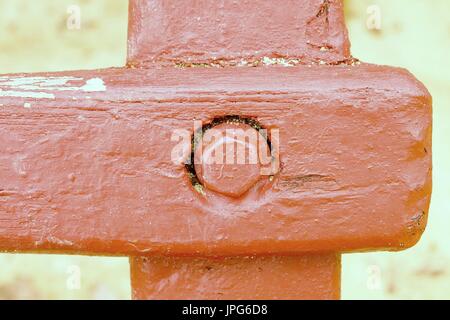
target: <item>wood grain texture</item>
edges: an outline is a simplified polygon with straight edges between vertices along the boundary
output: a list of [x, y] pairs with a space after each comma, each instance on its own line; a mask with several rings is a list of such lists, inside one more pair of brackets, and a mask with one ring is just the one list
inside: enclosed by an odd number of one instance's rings
[[131, 278], [133, 290], [132, 294], [134, 299], [143, 300], [187, 299], [192, 300], [283, 300], [336, 300], [340, 298], [340, 288], [341, 258], [339, 254], [318, 254], [295, 257], [239, 257], [218, 259], [196, 258], [147, 258], [143, 257], [131, 258]]
[[[357, 251], [381, 249], [402, 249], [413, 245], [419, 238], [426, 224], [431, 188], [431, 99], [425, 88], [405, 70], [367, 65], [342, 66], [242, 68], [212, 69], [205, 68], [183, 69], [169, 68], [149, 70], [111, 69], [106, 70], [37, 75], [46, 79], [71, 78], [54, 89], [47, 81], [37, 87], [23, 85], [29, 75], [4, 76], [0, 89], [16, 97], [0, 96], [0, 249], [4, 251], [59, 252], [117, 255], [215, 255], [286, 254], [310, 251]], [[193, 129], [193, 119], [206, 121], [228, 114], [254, 117], [268, 128], [280, 128], [281, 171], [272, 182], [263, 181], [243, 198], [229, 199], [208, 191], [203, 195], [194, 190], [183, 165], [175, 166], [171, 160], [173, 129]], [[12, 93], [11, 83], [15, 78], [16, 93]]]
[[252, 63], [264, 57], [296, 59], [301, 63], [319, 62], [334, 63], [348, 59], [350, 55], [350, 46], [344, 19], [343, 5], [341, 0], [296, 0], [274, 1], [261, 0], [245, 1], [224, 1], [192, 0], [180, 2], [176, 0], [130, 0], [130, 15], [128, 57], [128, 65], [143, 66], [155, 63], [162, 64], [185, 63], [204, 63], [217, 62], [223, 64], [248, 62]]

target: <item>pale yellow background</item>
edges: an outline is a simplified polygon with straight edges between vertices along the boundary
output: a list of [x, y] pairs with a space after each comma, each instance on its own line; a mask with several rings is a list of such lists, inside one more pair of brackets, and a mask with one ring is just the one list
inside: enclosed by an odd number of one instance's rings
[[[381, 253], [346, 255], [343, 262], [343, 299], [385, 298], [390, 299], [450, 299], [450, 293], [450, 111], [450, 0], [346, 0], [346, 11], [354, 55], [368, 62], [406, 67], [428, 86], [434, 98], [434, 190], [429, 225], [424, 237], [418, 246], [411, 250], [400, 253]], [[126, 53], [127, 0], [0, 0], [0, 73], [88, 69], [123, 65]], [[23, 298], [56, 299], [128, 299], [130, 295], [128, 259], [124, 258], [101, 258], [56, 256], [10, 255], [2, 254], [0, 258], [0, 299]], [[371, 31], [366, 26], [367, 8], [375, 3], [381, 9], [382, 27], [381, 31]], [[66, 23], [68, 17], [67, 8], [74, 3], [81, 7], [82, 25], [80, 30], [67, 30]], [[74, 267], [80, 268], [81, 276], [81, 287], [78, 291], [69, 288], [75, 274]]]

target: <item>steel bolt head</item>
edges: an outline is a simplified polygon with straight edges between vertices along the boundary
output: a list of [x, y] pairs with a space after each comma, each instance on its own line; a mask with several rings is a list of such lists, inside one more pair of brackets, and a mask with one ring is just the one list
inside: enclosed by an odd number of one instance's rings
[[201, 147], [198, 146], [195, 151], [195, 167], [198, 179], [208, 189], [227, 196], [235, 198], [239, 198], [252, 188], [261, 179], [261, 170], [262, 166], [260, 160], [259, 151], [269, 153], [269, 146], [266, 139], [255, 129], [249, 125], [242, 123], [223, 123], [206, 131], [203, 136]]

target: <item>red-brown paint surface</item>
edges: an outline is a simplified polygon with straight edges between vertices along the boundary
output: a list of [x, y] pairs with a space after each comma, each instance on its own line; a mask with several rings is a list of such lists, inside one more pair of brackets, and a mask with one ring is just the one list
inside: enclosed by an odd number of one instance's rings
[[[287, 1], [276, 8], [272, 2], [257, 1], [262, 9], [242, 17], [250, 2], [243, 2], [237, 7], [227, 2], [193, 2], [186, 4], [188, 20], [172, 1], [131, 1], [128, 68], [32, 75], [6, 75], [0, 82], [0, 250], [19, 252], [55, 252], [110, 255], [149, 256], [145, 258], [133, 258], [132, 277], [135, 298], [180, 298], [176, 288], [183, 288], [190, 277], [193, 286], [179, 292], [193, 297], [216, 298], [223, 284], [243, 283], [241, 290], [224, 291], [225, 297], [288, 298], [338, 298], [337, 274], [339, 255], [316, 256], [316, 252], [346, 252], [384, 249], [399, 250], [411, 246], [420, 238], [426, 223], [431, 190], [431, 98], [427, 90], [406, 70], [354, 63], [349, 54], [341, 1]], [[171, 153], [175, 144], [170, 138], [175, 129], [194, 130], [194, 120], [210, 121], [228, 115], [255, 119], [266, 128], [280, 129], [280, 172], [271, 179], [262, 179], [240, 198], [231, 198], [206, 188], [201, 193], [194, 188], [184, 165], [172, 163]], [[71, 78], [53, 90], [47, 85], [29, 88], [30, 76], [46, 79]], [[263, 268], [258, 289], [243, 281], [259, 267]], [[288, 278], [306, 283], [297, 293]], [[195, 291], [202, 279], [214, 279], [201, 291]], [[179, 281], [167, 282], [171, 274], [180, 275]], [[103, 84], [90, 93], [89, 84]], [[196, 266], [205, 266], [207, 272], [197, 270]], [[243, 256], [255, 256], [254, 263]], [[289, 68], [271, 64], [296, 65]], [[258, 256], [278, 255], [271, 259]], [[156, 290], [155, 282], [164, 286]]]
[[130, 0], [129, 49], [128, 64], [135, 66], [150, 65], [154, 63], [165, 64], [181, 63], [181, 64], [217, 62], [227, 64], [240, 64], [242, 60], [251, 62], [266, 57], [284, 57], [290, 59], [299, 59], [301, 63], [319, 62], [336, 63], [350, 57], [350, 47], [344, 19], [343, 5], [341, 0], [296, 0], [274, 1], [261, 0], [243, 1], [185, 1], [181, 4], [179, 0], [156, 0], [150, 1]]
[[[92, 99], [84, 99], [85, 93], [56, 91], [54, 100], [33, 102], [31, 109], [24, 108], [21, 99], [2, 98], [0, 175], [2, 179], [2, 194], [0, 198], [1, 248], [11, 250], [56, 250], [104, 254], [170, 254], [211, 255], [289, 253], [323, 250], [347, 251], [373, 249], [400, 249], [413, 245], [418, 239], [426, 221], [431, 185], [431, 111], [429, 94], [410, 74], [400, 69], [362, 65], [358, 66], [327, 66], [284, 68], [280, 67], [213, 70], [203, 69], [122, 70], [116, 69], [65, 74], [80, 78], [95, 77], [104, 79], [107, 92], [90, 93]], [[184, 166], [172, 163], [171, 152], [178, 142], [170, 140], [174, 129], [194, 130], [193, 119], [206, 121], [227, 114], [255, 117], [265, 128], [279, 128], [281, 169], [272, 182], [264, 179], [241, 198], [231, 199], [205, 189], [205, 195], [195, 191]]]
[[320, 299], [332, 300], [340, 298], [340, 284], [341, 262], [340, 254], [314, 254], [295, 257], [249, 257], [241, 258], [237, 257], [209, 259], [201, 258], [147, 258], [143, 257], [131, 258], [132, 278], [132, 294], [134, 299], [171, 299], [192, 300], [207, 299], [226, 300], [307, 299], [311, 300]]

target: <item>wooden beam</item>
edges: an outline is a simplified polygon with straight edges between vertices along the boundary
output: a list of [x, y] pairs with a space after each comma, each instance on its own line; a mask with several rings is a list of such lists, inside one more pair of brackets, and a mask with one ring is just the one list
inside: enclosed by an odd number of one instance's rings
[[197, 300], [304, 300], [334, 300], [340, 298], [340, 288], [341, 258], [339, 254], [312, 254], [295, 257], [239, 257], [210, 259], [198, 258], [149, 258], [141, 257], [131, 258], [132, 282], [132, 294], [134, 299], [143, 300], [149, 299], [162, 300], [168, 299]]
[[[419, 238], [426, 223], [431, 187], [431, 98], [425, 88], [407, 72], [400, 69], [363, 65], [212, 69], [208, 68], [133, 70], [118, 69], [25, 76], [11, 75], [0, 80], [0, 250], [41, 251], [120, 255], [178, 254], [201, 255], [281, 254], [320, 250], [341, 252], [381, 249], [402, 249], [413, 245]], [[215, 118], [229, 114], [255, 118], [266, 127], [280, 129], [281, 170], [272, 181], [265, 179], [242, 199], [228, 199], [207, 190], [202, 194], [195, 190], [183, 165], [175, 165], [171, 160], [171, 153], [176, 143], [170, 140], [173, 131], [179, 129], [193, 130], [193, 120], [210, 121]]]
[[130, 13], [128, 57], [128, 66], [149, 66], [155, 63], [167, 65], [199, 63], [217, 63], [221, 65], [252, 64], [257, 63], [265, 57], [276, 58], [283, 58], [303, 64], [314, 62], [336, 63], [350, 58], [350, 46], [344, 19], [343, 5], [341, 0], [286, 0], [281, 3], [265, 0], [241, 1], [223, 1], [191, 0], [182, 2], [175, 0], [130, 0]]

